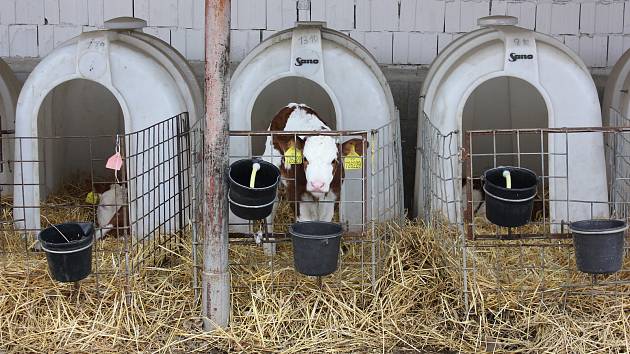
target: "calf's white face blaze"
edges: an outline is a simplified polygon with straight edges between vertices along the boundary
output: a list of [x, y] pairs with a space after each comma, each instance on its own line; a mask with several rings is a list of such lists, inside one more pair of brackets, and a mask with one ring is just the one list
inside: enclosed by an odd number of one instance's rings
[[312, 136], [306, 138], [304, 146], [304, 165], [306, 180], [306, 190], [315, 196], [318, 197], [330, 191], [330, 185], [334, 177], [336, 164], [338, 163], [338, 156], [339, 154], [337, 142], [333, 137], [327, 136]]

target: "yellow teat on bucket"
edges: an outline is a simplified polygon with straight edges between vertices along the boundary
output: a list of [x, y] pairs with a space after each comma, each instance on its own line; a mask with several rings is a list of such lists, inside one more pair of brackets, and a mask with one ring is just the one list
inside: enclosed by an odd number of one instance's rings
[[506, 187], [507, 189], [511, 189], [512, 188], [511, 177], [510, 171], [506, 170], [504, 171], [503, 172], [503, 176], [506, 180]]
[[256, 175], [261, 166], [260, 165], [259, 163], [254, 163], [252, 167], [252, 170], [250, 180], [250, 188], [255, 188], [255, 183]]

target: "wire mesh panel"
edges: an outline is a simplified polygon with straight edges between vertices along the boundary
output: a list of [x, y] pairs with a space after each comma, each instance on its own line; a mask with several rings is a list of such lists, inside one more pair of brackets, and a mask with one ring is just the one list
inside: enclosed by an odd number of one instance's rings
[[[630, 171], [628, 170], [630, 159], [627, 157], [630, 156], [630, 142], [627, 135], [622, 130], [617, 134], [607, 134], [606, 138], [607, 172], [611, 186], [611, 200], [615, 205], [615, 209], [618, 210], [623, 207], [623, 203], [629, 198], [630, 192], [628, 181], [624, 176], [630, 176]], [[610, 125], [622, 128], [630, 127], [630, 120], [614, 109], [609, 109]], [[622, 215], [627, 215], [625, 211]]]
[[444, 134], [437, 129], [425, 114], [422, 123], [419, 151], [421, 156], [419, 168], [422, 172], [420, 195], [422, 209], [420, 214], [424, 216], [425, 220], [431, 220], [434, 212], [440, 210], [444, 212], [446, 218], [456, 225], [463, 226], [463, 222], [461, 193], [457, 193], [459, 184], [462, 180], [462, 169], [457, 165], [462, 163], [461, 137], [459, 131], [455, 131]]
[[[188, 115], [183, 113], [140, 131], [126, 134], [90, 136], [20, 137], [2, 135], [15, 149], [14, 157], [2, 161], [2, 165], [12, 170], [15, 179], [4, 181], [1, 219], [0, 264], [5, 267], [21, 265], [26, 274], [46, 272], [45, 257], [36, 240], [38, 231], [54, 224], [69, 222], [92, 222], [96, 227], [93, 249], [93, 278], [98, 283], [104, 277], [116, 276], [127, 281], [144, 266], [159, 264], [193, 232], [191, 223], [193, 187], [191, 182], [192, 166], [192, 153]], [[73, 149], [72, 159], [67, 159], [69, 149]]]
[[191, 204], [192, 186], [190, 181], [191, 171], [191, 158], [190, 131], [187, 114], [177, 118], [165, 121], [138, 132], [125, 136], [127, 171], [127, 182], [129, 193], [130, 230], [133, 236], [134, 258], [132, 272], [149, 260], [154, 265], [162, 249], [171, 249], [184, 235], [185, 230], [190, 224], [187, 219], [191, 213]]
[[[422, 155], [424, 216], [427, 221], [444, 227], [446, 231], [442, 243], [454, 256], [449, 264], [460, 270], [465, 301], [479, 293], [487, 295], [504, 292], [541, 293], [560, 290], [566, 294], [626, 292], [630, 283], [630, 260], [626, 257], [621, 271], [611, 275], [588, 275], [577, 270], [569, 223], [586, 219], [618, 218], [628, 220], [628, 187], [630, 146], [628, 146], [630, 129], [621, 127], [599, 128], [513, 129], [441, 133], [425, 116], [420, 151]], [[527, 168], [535, 172], [539, 179], [530, 222], [522, 227], [506, 228], [493, 225], [485, 218], [485, 200], [481, 177], [485, 170], [502, 166], [514, 166]], [[601, 151], [598, 159], [584, 152], [583, 146], [599, 146]]]
[[[308, 218], [314, 220], [340, 222], [344, 229], [341, 251], [337, 272], [323, 280], [328, 284], [347, 285], [369, 290], [373, 285], [386, 255], [388, 228], [386, 223], [392, 220], [399, 221], [403, 216], [401, 152], [399, 126], [396, 120], [380, 128], [368, 131], [307, 131], [303, 132], [239, 131], [230, 131], [230, 162], [257, 157], [271, 162], [283, 156], [264, 155], [264, 144], [268, 138], [305, 139], [316, 136], [329, 136], [337, 142], [337, 156], [331, 165], [333, 175], [339, 171], [339, 180], [331, 181], [331, 192], [335, 183], [339, 183], [339, 195], [328, 194], [327, 198], [315, 198], [304, 190], [304, 177], [299, 176], [297, 167], [290, 172], [281, 165], [281, 183], [272, 216], [263, 221], [247, 221], [230, 214], [230, 259], [233, 289], [248, 288], [245, 277], [238, 277], [242, 273], [271, 276], [276, 286], [293, 285], [301, 275], [293, 269], [293, 258], [291, 239], [287, 235], [287, 228], [296, 221], [305, 219], [305, 210], [329, 210], [316, 215], [310, 214]], [[348, 155], [354, 157], [352, 166], [346, 164]], [[201, 267], [198, 255], [196, 273]], [[303, 164], [310, 163], [305, 157]]]

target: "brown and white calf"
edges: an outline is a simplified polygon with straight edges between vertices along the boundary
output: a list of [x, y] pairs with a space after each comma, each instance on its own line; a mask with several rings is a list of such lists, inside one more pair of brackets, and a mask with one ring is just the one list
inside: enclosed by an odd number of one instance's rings
[[[335, 209], [335, 202], [339, 201], [342, 183], [345, 173], [342, 159], [354, 150], [361, 158], [368, 143], [360, 139], [352, 139], [340, 144], [337, 137], [323, 135], [305, 136], [283, 135], [275, 135], [267, 138], [265, 153], [263, 158], [277, 166], [281, 172], [283, 184], [286, 188], [288, 201], [298, 203], [296, 218], [298, 222], [309, 221], [332, 221]], [[331, 129], [320, 119], [315, 111], [306, 105], [292, 103], [280, 110], [273, 119], [269, 127], [269, 131], [330, 131]], [[285, 159], [284, 154], [291, 148], [301, 152], [303, 156], [303, 164], [289, 164]]]
[[483, 188], [482, 183], [480, 179], [473, 179], [473, 185], [471, 197], [470, 202], [468, 199], [468, 179], [464, 177], [462, 179], [461, 200], [464, 205], [464, 210], [468, 210], [468, 207], [472, 207], [473, 212], [471, 216], [485, 216], [485, 194]]
[[125, 235], [128, 231], [128, 203], [127, 188], [120, 184], [111, 184], [106, 191], [107, 185], [101, 184], [95, 184], [95, 191], [98, 195], [99, 202], [96, 213], [98, 226], [96, 233], [96, 240], [104, 237], [113, 230], [118, 235]]

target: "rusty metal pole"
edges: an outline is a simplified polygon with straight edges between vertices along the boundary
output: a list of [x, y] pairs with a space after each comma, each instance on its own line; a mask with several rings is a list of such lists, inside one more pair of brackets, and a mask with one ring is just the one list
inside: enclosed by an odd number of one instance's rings
[[230, 278], [228, 266], [228, 216], [227, 189], [225, 181], [225, 172], [228, 166], [228, 147], [229, 139], [228, 108], [229, 80], [228, 76], [229, 64], [230, 0], [205, 0], [205, 54], [206, 58], [205, 71], [205, 83], [206, 101], [204, 161], [206, 166], [204, 170], [205, 200], [204, 234], [203, 248], [204, 255], [202, 281], [202, 310], [204, 329], [208, 331], [218, 328], [225, 328], [229, 325], [230, 303]]

